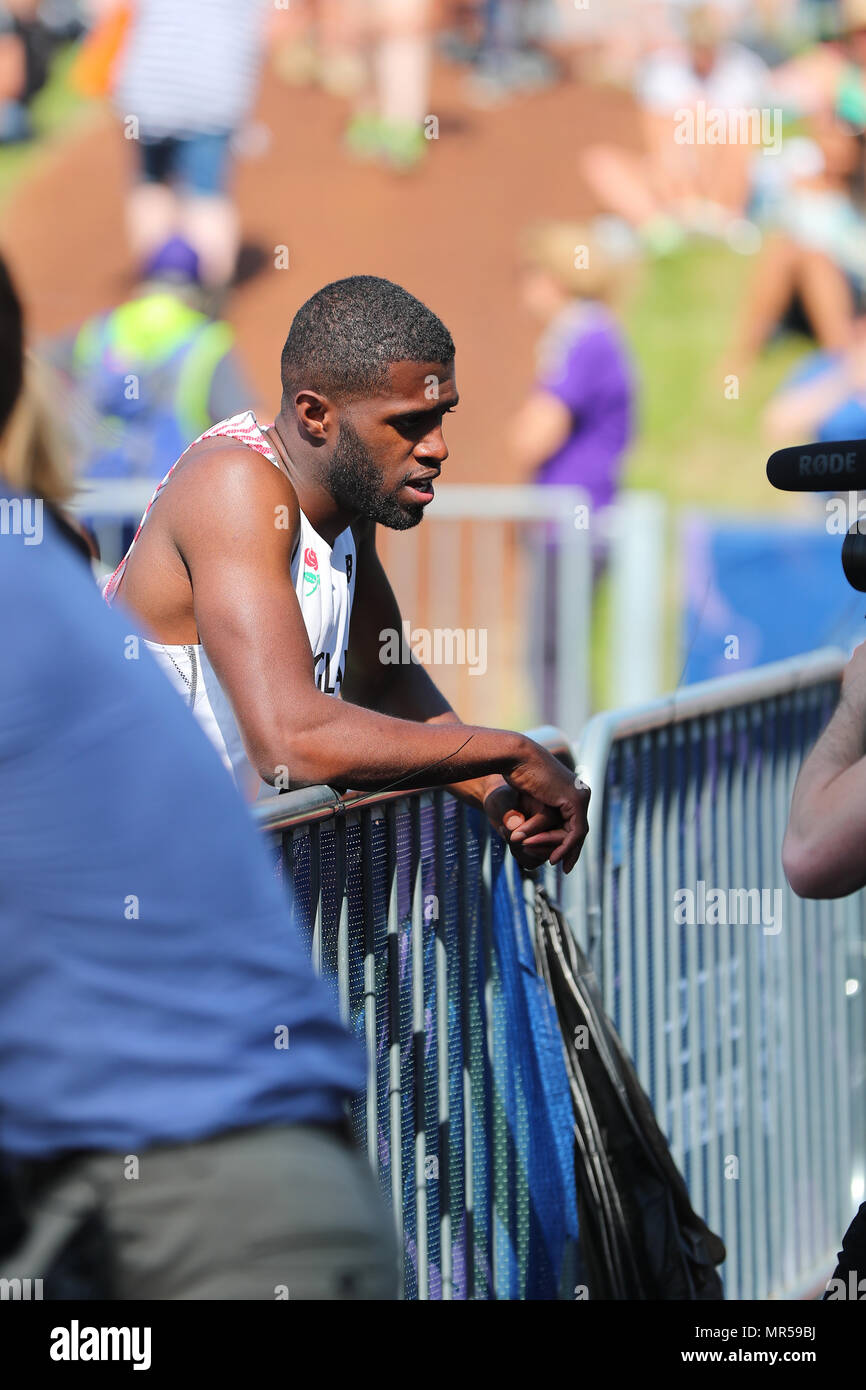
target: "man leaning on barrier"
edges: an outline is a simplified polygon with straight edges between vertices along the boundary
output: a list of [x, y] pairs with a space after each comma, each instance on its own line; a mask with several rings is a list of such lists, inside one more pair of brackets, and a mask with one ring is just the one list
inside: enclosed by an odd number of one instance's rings
[[457, 405], [453, 341], [443, 323], [415, 297], [384, 278], [356, 276], [327, 285], [299, 308], [281, 357], [281, 408], [272, 425], [260, 425], [251, 411], [220, 423], [192, 444], [155, 492], [132, 546], [104, 589], [109, 604], [119, 598], [133, 609], [153, 635], [152, 652], [210, 737], [243, 792], [250, 798], [315, 784], [369, 790], [447, 786], [483, 810], [526, 868], [548, 861], [571, 871], [586, 836], [589, 792], [547, 751], [520, 733], [463, 725], [421, 664], [408, 654], [392, 661], [385, 636], [404, 632], [401, 613], [376, 551], [376, 525], [403, 531], [420, 523], [448, 454], [442, 420]]
[[[783, 866], [790, 885], [801, 898], [830, 899], [846, 896], [866, 886], [866, 642], [858, 646], [843, 672], [840, 701], [827, 726], [803, 764], [795, 786], [782, 853]], [[866, 1203], [862, 1205], [845, 1235], [836, 1270], [824, 1298], [866, 1299]]]

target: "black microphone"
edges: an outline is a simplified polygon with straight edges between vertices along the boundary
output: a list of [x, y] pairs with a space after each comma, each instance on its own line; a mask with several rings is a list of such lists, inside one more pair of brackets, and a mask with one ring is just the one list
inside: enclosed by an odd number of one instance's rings
[[866, 439], [799, 445], [779, 450], [772, 454], [767, 464], [767, 478], [776, 489], [795, 492], [857, 491], [866, 489]]

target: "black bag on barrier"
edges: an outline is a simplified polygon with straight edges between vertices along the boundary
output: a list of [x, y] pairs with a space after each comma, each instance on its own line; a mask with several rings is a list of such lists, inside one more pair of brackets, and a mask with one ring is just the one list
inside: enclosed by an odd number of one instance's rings
[[575, 1116], [575, 1163], [581, 1250], [591, 1299], [642, 1300], [719, 1300], [725, 1296], [715, 1267], [725, 1259], [725, 1246], [692, 1208], [688, 1192], [631, 1061], [603, 1007], [599, 986], [591, 965], [544, 889], [537, 885], [535, 901], [536, 948], [539, 965], [555, 1003], [562, 1032]]

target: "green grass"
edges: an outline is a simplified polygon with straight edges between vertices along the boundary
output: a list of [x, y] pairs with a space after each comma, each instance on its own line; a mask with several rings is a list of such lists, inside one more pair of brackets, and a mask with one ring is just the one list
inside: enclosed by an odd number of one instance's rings
[[[795, 501], [770, 489], [764, 469], [769, 450], [760, 421], [769, 398], [810, 345], [802, 338], [785, 337], [771, 343], [741, 381], [736, 397], [726, 379], [733, 370], [732, 350], [747, 291], [756, 271], [756, 261], [707, 242], [648, 264], [626, 313], [626, 329], [637, 371], [639, 403], [636, 440], [626, 470], [626, 487], [660, 493], [670, 504], [669, 556], [675, 553], [674, 521], [677, 507], [693, 505], [708, 511], [777, 514], [791, 510]], [[595, 703], [598, 708], [610, 707], [611, 684], [608, 666], [609, 594], [605, 586], [597, 597], [592, 646]], [[671, 689], [679, 679], [678, 606], [672, 569], [668, 577], [665, 655], [666, 686]]]
[[77, 52], [77, 45], [68, 45], [55, 56], [46, 85], [35, 98], [31, 106], [31, 113], [35, 130], [35, 138], [27, 143], [0, 148], [0, 210], [23, 177], [27, 175], [44, 150], [46, 143], [77, 124], [84, 114], [93, 110], [93, 103], [78, 95], [70, 85], [70, 71]]
[[755, 272], [755, 260], [712, 245], [701, 245], [651, 264], [627, 316], [627, 331], [638, 368], [640, 404], [638, 438], [630, 457], [627, 486], [660, 492], [673, 503], [693, 503], [709, 507], [772, 511], [780, 506], [768, 486], [764, 469], [768, 451], [760, 420], [767, 401], [808, 345], [803, 340], [789, 337], [771, 344], [739, 384], [737, 397], [726, 380], [733, 370], [732, 347], [747, 290]]

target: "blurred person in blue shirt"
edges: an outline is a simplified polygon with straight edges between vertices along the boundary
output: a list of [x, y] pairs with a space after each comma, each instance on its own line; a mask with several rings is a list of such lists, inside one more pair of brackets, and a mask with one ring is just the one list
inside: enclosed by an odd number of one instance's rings
[[[341, 1025], [291, 926], [287, 904], [244, 807], [209, 743], [120, 614], [104, 608], [84, 556], [42, 497], [22, 494], [0, 478], [0, 1107], [0, 1152], [7, 1189], [26, 1223], [48, 1220], [70, 1182], [87, 1191], [107, 1242], [109, 1296], [126, 1299], [390, 1298], [397, 1287], [393, 1231], [367, 1161], [346, 1135], [345, 1102], [364, 1086], [363, 1054]], [[0, 429], [9, 422], [22, 377], [20, 308], [0, 262]], [[15, 1269], [15, 1240], [1, 1252], [6, 1277], [42, 1276], [43, 1270]]]
[[199, 257], [192, 246], [177, 236], [158, 248], [145, 268], [143, 278], [129, 298], [40, 346], [38, 354], [54, 368], [70, 395], [63, 408], [79, 475], [86, 478], [161, 479], [192, 439], [218, 421], [241, 411], [249, 404], [250, 390], [237, 355], [234, 331], [227, 322], [209, 315], [207, 298], [202, 289]]
[[[217, 422], [247, 407], [251, 394], [237, 353], [234, 330], [226, 321], [211, 316], [195, 248], [176, 236], [155, 251], [134, 294], [117, 306], [38, 346], [38, 355], [56, 374], [55, 390], [66, 394], [62, 411], [76, 474], [84, 479], [161, 480], [191, 440]], [[110, 555], [111, 568], [131, 544], [137, 525], [122, 513], [113, 520], [121, 526], [113, 535], [116, 552]]]

